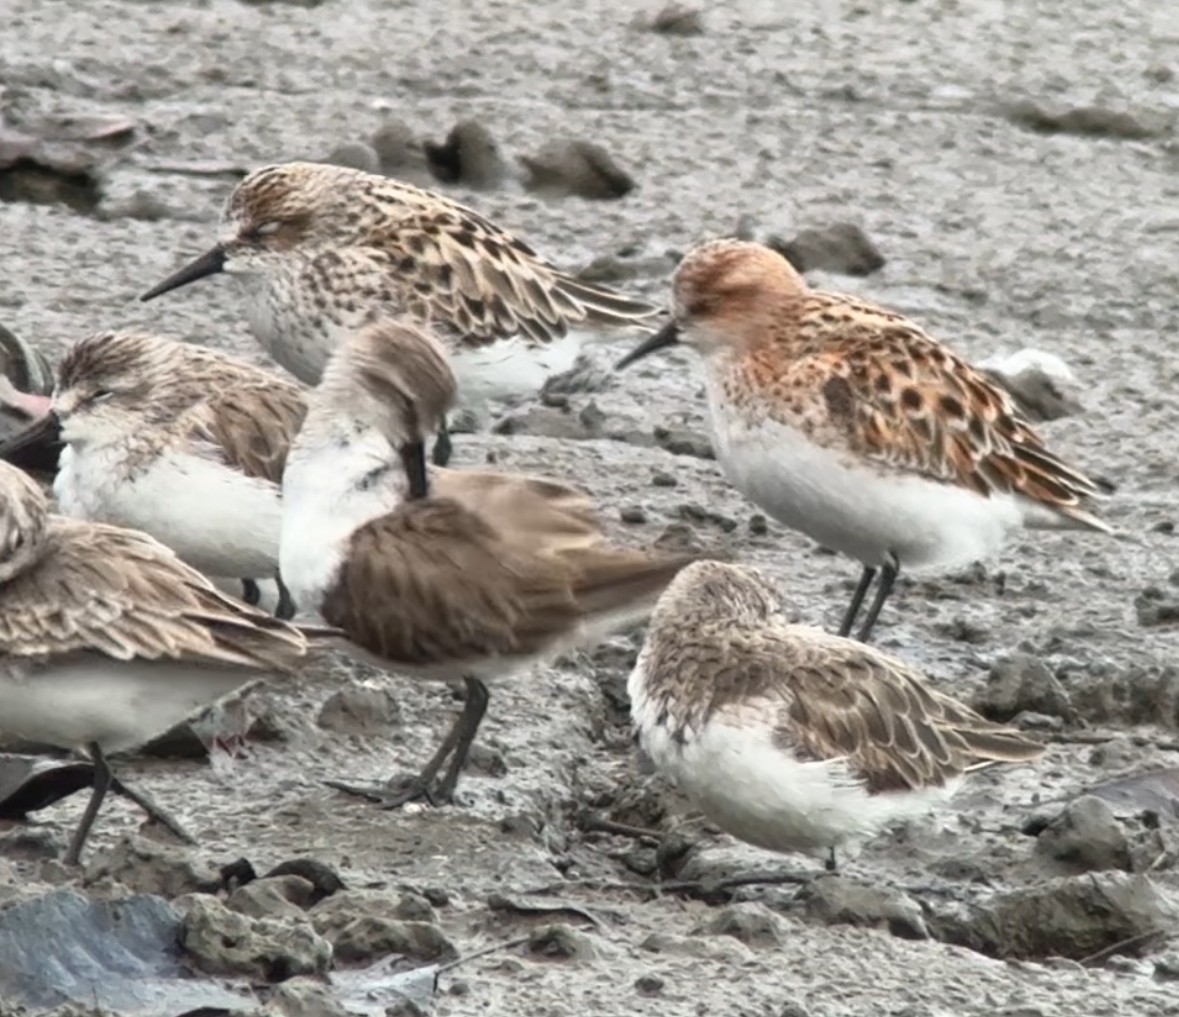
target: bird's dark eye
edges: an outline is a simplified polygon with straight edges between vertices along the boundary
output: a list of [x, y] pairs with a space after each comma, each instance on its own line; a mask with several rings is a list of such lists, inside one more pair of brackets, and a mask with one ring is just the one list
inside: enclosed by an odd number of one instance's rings
[[282, 224], [276, 220], [269, 220], [243, 231], [241, 235], [242, 240], [251, 243], [258, 243], [275, 234], [280, 229]]
[[93, 393], [88, 401], [94, 403], [102, 402], [110, 399], [115, 394], [113, 390], [103, 388], [99, 388]]

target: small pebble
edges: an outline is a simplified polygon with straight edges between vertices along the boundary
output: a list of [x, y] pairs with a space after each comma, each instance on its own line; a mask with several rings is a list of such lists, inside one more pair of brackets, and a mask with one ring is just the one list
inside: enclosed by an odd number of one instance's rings
[[656, 995], [662, 992], [666, 984], [663, 978], [651, 974], [639, 976], [635, 982], [635, 988], [641, 993], [645, 995]]
[[653, 486], [670, 488], [677, 486], [678, 480], [674, 475], [664, 471], [656, 471], [652, 476], [651, 482]]
[[620, 518], [623, 523], [634, 525], [638, 525], [646, 523], [648, 519], [646, 511], [641, 506], [629, 506], [622, 509], [620, 513]]

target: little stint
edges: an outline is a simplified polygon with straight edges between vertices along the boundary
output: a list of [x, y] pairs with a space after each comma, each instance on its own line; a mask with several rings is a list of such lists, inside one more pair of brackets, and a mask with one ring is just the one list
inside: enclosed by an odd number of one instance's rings
[[937, 691], [915, 668], [859, 642], [788, 622], [774, 588], [753, 569], [706, 561], [687, 566], [671, 583], [653, 611], [646, 641], [628, 683], [633, 720], [643, 749], [710, 820], [741, 840], [777, 852], [800, 851], [827, 856], [827, 868], [834, 868], [835, 849], [849, 840], [867, 837], [892, 821], [922, 813], [952, 793], [963, 774], [995, 763], [1032, 760], [1044, 747], [1014, 730], [986, 720], [964, 705]]
[[94, 791], [65, 855], [67, 864], [77, 864], [92, 824], [114, 779], [105, 754], [136, 748], [249, 682], [293, 671], [308, 652], [305, 631], [227, 598], [156, 540], [135, 531], [51, 515], [46, 497], [32, 480], [17, 468], [0, 462], [0, 733], [72, 749], [88, 755], [95, 765]]
[[[228, 198], [218, 245], [143, 295], [144, 301], [221, 271], [241, 277], [247, 283], [249, 320], [255, 337], [278, 363], [309, 385], [317, 384], [333, 349], [364, 325], [372, 314], [413, 319], [436, 329], [450, 349], [463, 403], [477, 409], [488, 399], [534, 393], [549, 375], [572, 368], [583, 339], [581, 328], [641, 324], [657, 312], [651, 305], [581, 281], [549, 264], [527, 245], [476, 212], [440, 195], [390, 178], [338, 166], [298, 162], [264, 167], [249, 174]], [[435, 460], [444, 463], [450, 450], [443, 430]]]
[[673, 279], [674, 311], [670, 321], [617, 364], [620, 369], [659, 349], [681, 341], [704, 358], [715, 453], [730, 482], [774, 518], [822, 544], [859, 560], [864, 569], [839, 631], [849, 635], [877, 572], [880, 582], [857, 638], [867, 640], [901, 569], [937, 568], [984, 559], [998, 552], [1009, 533], [1018, 527], [1111, 530], [1088, 510], [1089, 500], [1112, 489], [1103, 481], [1093, 480], [1052, 453], [1017, 411], [1011, 396], [906, 318], [850, 296], [812, 290], [784, 258], [760, 244], [723, 239], [698, 246], [685, 257]]
[[645, 617], [668, 582], [691, 558], [609, 547], [587, 499], [564, 485], [540, 479], [476, 471], [427, 470], [423, 443], [454, 399], [455, 381], [442, 346], [422, 327], [403, 323], [364, 328], [335, 351], [289, 455], [283, 482], [282, 572], [298, 604], [317, 611], [380, 664], [415, 676], [464, 680], [467, 704], [432, 759], [408, 785], [363, 788], [334, 784], [394, 807], [419, 797], [435, 803], [450, 800], [489, 699], [484, 680], [524, 669]]

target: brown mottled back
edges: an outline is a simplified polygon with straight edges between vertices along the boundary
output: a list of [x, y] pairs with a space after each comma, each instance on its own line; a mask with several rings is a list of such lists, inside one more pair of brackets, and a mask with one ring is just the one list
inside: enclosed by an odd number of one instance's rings
[[668, 588], [654, 612], [640, 664], [647, 694], [662, 705], [674, 729], [698, 731], [705, 723], [731, 721], [743, 727], [742, 717], [755, 716], [760, 724], [772, 723], [781, 749], [812, 760], [846, 759], [850, 771], [872, 793], [941, 786], [950, 778], [990, 762], [1027, 760], [1042, 754], [1043, 747], [1014, 730], [985, 720], [970, 708], [934, 689], [916, 669], [867, 645], [787, 622], [775, 590], [756, 570], [705, 561], [685, 568]]
[[[488, 342], [518, 334], [535, 343], [546, 343], [565, 334], [570, 326], [582, 323], [605, 325], [642, 324], [657, 312], [650, 305], [580, 281], [552, 266], [523, 242], [478, 213], [441, 195], [389, 178], [342, 167], [297, 162], [259, 168], [244, 179], [229, 199], [225, 212], [227, 250], [244, 248], [276, 254], [295, 253], [309, 260], [347, 256], [353, 276], [364, 263], [367, 274], [383, 275], [388, 281], [386, 301], [392, 308], [471, 342]], [[315, 270], [331, 271], [327, 262]]]

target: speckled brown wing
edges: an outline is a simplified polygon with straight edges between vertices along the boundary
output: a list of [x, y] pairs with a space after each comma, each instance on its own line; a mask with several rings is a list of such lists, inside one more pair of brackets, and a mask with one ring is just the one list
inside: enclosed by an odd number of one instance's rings
[[711, 712], [736, 708], [774, 711], [780, 744], [815, 760], [846, 759], [850, 774], [863, 781], [870, 792], [896, 791], [943, 785], [948, 779], [991, 762], [1028, 760], [1041, 754], [1044, 747], [1011, 729], [987, 721], [966, 706], [930, 688], [923, 676], [906, 664], [859, 643], [800, 626], [782, 626], [777, 629], [733, 632], [724, 653], [729, 680], [716, 686]]
[[298, 386], [276, 378], [272, 383], [235, 385], [211, 396], [190, 412], [193, 437], [210, 442], [228, 464], [249, 476], [280, 484], [289, 449], [307, 413], [307, 394]]
[[222, 595], [199, 573], [180, 562], [173, 553], [145, 534], [116, 527], [53, 517], [44, 555], [36, 565], [0, 587], [0, 654], [33, 658], [79, 651], [95, 651], [117, 659], [181, 659], [275, 671], [290, 671], [306, 653], [307, 641], [300, 629]]
[[1020, 415], [1010, 395], [903, 317], [847, 296], [817, 293], [807, 298], [799, 315], [798, 340], [805, 352], [793, 362], [788, 384], [809, 385], [822, 394], [824, 421], [858, 454], [938, 480], [959, 484], [986, 496], [999, 492], [1017, 492], [1087, 527], [1108, 531], [1108, 527], [1084, 509], [1085, 500], [1108, 492], [1108, 486], [1091, 479], [1054, 455]]
[[449, 498], [407, 503], [358, 529], [352, 536], [346, 561], [320, 609], [324, 619], [345, 631], [352, 641], [391, 662], [419, 666], [472, 662], [492, 657], [537, 654], [578, 626], [582, 614], [572, 593], [573, 573], [558, 557], [524, 551], [503, 540], [479, 517]]
[[368, 236], [366, 245], [386, 253], [404, 304], [413, 315], [450, 328], [467, 342], [490, 342], [518, 334], [534, 344], [545, 344], [566, 334], [570, 327], [582, 323], [610, 326], [644, 324], [659, 312], [654, 306], [580, 281], [550, 265], [527, 245], [473, 211], [430, 194], [428, 202], [404, 205], [399, 215]]

